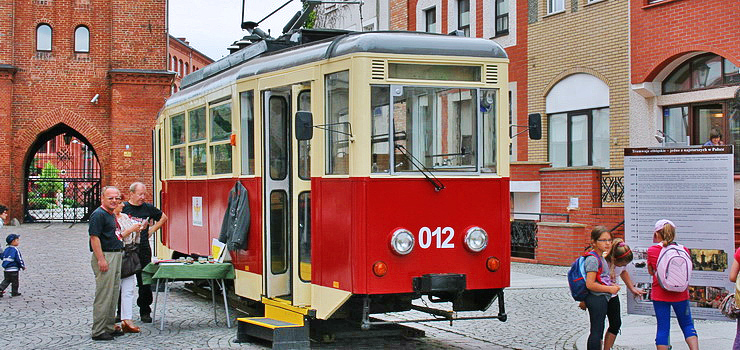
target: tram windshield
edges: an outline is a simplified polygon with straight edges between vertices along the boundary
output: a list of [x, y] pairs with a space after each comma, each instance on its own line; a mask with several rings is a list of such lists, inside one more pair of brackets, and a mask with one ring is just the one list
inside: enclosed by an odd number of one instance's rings
[[[412, 163], [420, 164], [433, 172], [495, 172], [495, 91], [486, 89], [385, 85], [372, 87], [371, 101], [372, 109], [372, 172], [377, 173], [420, 172]], [[393, 166], [392, 172], [390, 168], [391, 161]]]

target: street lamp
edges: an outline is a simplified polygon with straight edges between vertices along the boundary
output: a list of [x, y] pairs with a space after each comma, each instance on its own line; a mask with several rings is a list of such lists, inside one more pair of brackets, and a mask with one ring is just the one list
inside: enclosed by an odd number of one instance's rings
[[709, 75], [710, 67], [706, 64], [702, 62], [703, 63], [699, 63], [696, 67], [698, 78], [699, 87], [706, 87], [707, 81]]

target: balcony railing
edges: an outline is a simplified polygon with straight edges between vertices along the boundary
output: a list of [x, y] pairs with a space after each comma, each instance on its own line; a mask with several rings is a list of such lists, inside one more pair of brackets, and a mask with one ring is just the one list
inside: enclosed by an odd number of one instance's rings
[[602, 205], [609, 206], [616, 206], [623, 205], [624, 201], [624, 169], [605, 169], [601, 171], [600, 178], [600, 189]]

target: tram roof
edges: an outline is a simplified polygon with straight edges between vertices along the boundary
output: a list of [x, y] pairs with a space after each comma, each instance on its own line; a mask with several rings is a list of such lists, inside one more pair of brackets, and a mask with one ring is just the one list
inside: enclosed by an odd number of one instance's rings
[[228, 85], [240, 79], [335, 57], [364, 52], [371, 53], [477, 57], [486, 58], [508, 58], [507, 54], [501, 46], [492, 40], [419, 32], [388, 31], [384, 32], [376, 31], [372, 32], [353, 32], [328, 39], [303, 45], [290, 47], [286, 43], [266, 41], [260, 41], [249, 46], [183, 78], [183, 89], [169, 97], [165, 106], [177, 104], [189, 99], [198, 97]]

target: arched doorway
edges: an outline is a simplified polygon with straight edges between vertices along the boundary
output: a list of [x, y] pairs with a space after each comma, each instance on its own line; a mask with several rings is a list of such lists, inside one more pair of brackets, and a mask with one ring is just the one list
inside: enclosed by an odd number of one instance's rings
[[65, 124], [59, 124], [40, 134], [30, 148], [25, 163], [24, 222], [76, 222], [87, 221], [91, 212], [99, 205], [101, 186], [101, 168], [94, 149], [83, 135]]

